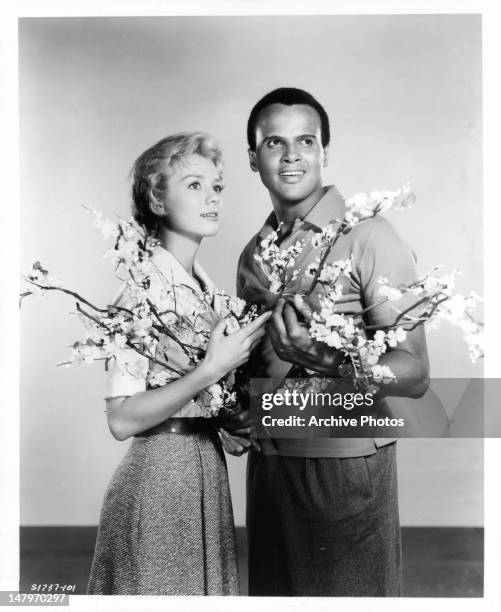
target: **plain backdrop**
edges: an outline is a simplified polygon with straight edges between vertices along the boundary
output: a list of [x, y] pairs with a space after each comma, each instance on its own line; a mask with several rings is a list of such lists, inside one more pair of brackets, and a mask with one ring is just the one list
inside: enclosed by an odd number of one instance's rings
[[[21, 168], [21, 227], [23, 272], [37, 259], [72, 288], [99, 303], [107, 303], [117, 288], [109, 262], [102, 257], [107, 247], [82, 205], [91, 205], [109, 217], [129, 215], [129, 167], [140, 153], [163, 136], [182, 130], [204, 130], [216, 135], [225, 153], [225, 209], [218, 236], [203, 243], [199, 258], [218, 286], [234, 291], [237, 255], [271, 209], [268, 194], [248, 166], [244, 128], [252, 105], [269, 90], [283, 85], [309, 89], [322, 103], [331, 117], [332, 141], [326, 183], [334, 182], [345, 196], [364, 190], [395, 188], [410, 180], [418, 198], [414, 209], [390, 214], [390, 219], [416, 252], [421, 273], [443, 263], [445, 272], [459, 267], [458, 290], [482, 293], [481, 40], [481, 17], [473, 15], [406, 16], [63, 18], [21, 18], [19, 33]], [[80, 336], [79, 322], [66, 313], [75, 309], [72, 300], [53, 294], [44, 300], [24, 302], [21, 319], [21, 525], [88, 525], [97, 523], [103, 491], [128, 444], [115, 442], [107, 430], [103, 399], [103, 373], [101, 364], [65, 369], [55, 367], [68, 356], [67, 346]], [[403, 440], [399, 442], [399, 477], [401, 516], [403, 525], [482, 525], [482, 440], [453, 440]], [[428, 335], [433, 377], [482, 377], [481, 364], [471, 365], [458, 330], [445, 327]], [[228, 458], [236, 524], [245, 522], [245, 459]]]

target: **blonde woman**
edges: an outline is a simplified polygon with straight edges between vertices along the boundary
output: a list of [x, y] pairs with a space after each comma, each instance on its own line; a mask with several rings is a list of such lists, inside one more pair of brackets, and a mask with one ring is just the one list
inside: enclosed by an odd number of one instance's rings
[[[212, 331], [204, 360], [195, 367], [189, 364], [184, 353], [175, 342], [160, 342], [170, 364], [183, 373], [159, 388], [148, 388], [148, 382], [160, 367], [131, 351], [129, 367], [126, 371], [115, 364], [110, 370], [106, 395], [108, 426], [117, 440], [133, 438], [129, 450], [114, 474], [104, 498], [88, 590], [89, 594], [190, 595], [237, 595], [239, 591], [233, 517], [225, 460], [214, 419], [208, 418], [196, 398], [205, 389], [248, 359], [250, 352], [263, 336], [268, 313], [230, 335], [225, 335], [225, 325], [206, 298], [214, 287], [196, 258], [201, 239], [217, 234], [221, 204], [221, 153], [208, 136], [202, 133], [184, 133], [165, 138], [146, 151], [136, 160], [133, 170], [133, 213], [137, 222], [159, 241], [152, 259], [161, 274], [151, 277], [150, 294], [160, 301], [165, 278], [184, 288], [179, 301], [205, 323]], [[127, 303], [127, 296], [121, 296], [121, 304]]]

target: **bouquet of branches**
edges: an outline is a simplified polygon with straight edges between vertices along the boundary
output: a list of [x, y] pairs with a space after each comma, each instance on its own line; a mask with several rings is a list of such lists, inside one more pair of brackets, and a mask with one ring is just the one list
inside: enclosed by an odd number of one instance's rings
[[[397, 210], [406, 208], [414, 203], [415, 197], [408, 184], [395, 191], [375, 191], [369, 194], [359, 193], [346, 200], [345, 215], [324, 227], [311, 238], [311, 245], [317, 252], [316, 260], [303, 271], [296, 261], [307, 245], [306, 240], [299, 240], [283, 250], [279, 245], [281, 225], [262, 240], [258, 251], [254, 256], [270, 284], [268, 290], [279, 298], [292, 299], [294, 292], [291, 287], [301, 273], [312, 280], [306, 290], [300, 292], [305, 300], [315, 291], [320, 297], [318, 306], [307, 325], [310, 337], [341, 352], [345, 358], [338, 374], [351, 377], [356, 387], [376, 391], [379, 383], [389, 383], [397, 380], [389, 367], [379, 363], [380, 357], [391, 347], [395, 347], [406, 338], [407, 333], [418, 326], [426, 324], [435, 329], [443, 320], [461, 328], [472, 362], [483, 356], [483, 324], [475, 319], [473, 314], [481, 298], [472, 291], [467, 296], [453, 292], [457, 270], [448, 275], [436, 276], [436, 268], [409, 285], [391, 286], [387, 278], [378, 278], [380, 301], [350, 314], [340, 312], [339, 306], [348, 300], [343, 292], [343, 284], [352, 272], [352, 260], [329, 261], [329, 256], [336, 242], [356, 226], [389, 209]], [[366, 316], [371, 310], [386, 302], [398, 302], [405, 293], [412, 302], [402, 310], [393, 306], [394, 318], [385, 325], [368, 325]]]
[[[133, 375], [146, 377], [147, 388], [160, 387], [183, 375], [203, 360], [215, 319], [226, 319], [226, 333], [232, 333], [257, 317], [257, 308], [238, 298], [217, 290], [206, 288], [200, 294], [186, 284], [176, 283], [165, 275], [154, 262], [153, 257], [158, 241], [150, 236], [132, 219], [115, 222], [103, 219], [102, 213], [89, 208], [94, 218], [94, 224], [106, 238], [113, 238], [114, 246], [104, 255], [111, 260], [115, 273], [123, 283], [118, 297], [112, 304], [100, 307], [64, 285], [37, 261], [29, 272], [21, 278], [24, 285], [20, 293], [21, 299], [31, 296], [42, 296], [51, 291], [61, 292], [76, 299], [76, 314], [83, 322], [84, 336], [73, 343], [69, 359], [58, 365], [67, 366], [82, 363], [90, 364], [101, 359], [108, 367], [111, 361], [123, 371]], [[194, 400], [203, 408], [207, 417], [234, 411], [238, 400], [235, 385], [235, 374], [231, 373], [200, 393]]]

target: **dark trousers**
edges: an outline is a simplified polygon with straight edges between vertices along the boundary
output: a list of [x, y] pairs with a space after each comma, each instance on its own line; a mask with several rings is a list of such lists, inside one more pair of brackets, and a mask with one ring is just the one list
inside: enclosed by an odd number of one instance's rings
[[249, 550], [249, 595], [274, 596], [401, 596], [401, 550], [397, 492], [396, 444], [392, 443], [365, 457], [347, 458], [308, 458], [265, 456], [254, 451], [249, 454], [247, 481], [247, 531]]

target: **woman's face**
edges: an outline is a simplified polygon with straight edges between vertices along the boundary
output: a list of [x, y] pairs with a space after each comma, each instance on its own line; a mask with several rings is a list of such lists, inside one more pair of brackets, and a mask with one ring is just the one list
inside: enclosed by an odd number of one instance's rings
[[198, 154], [193, 154], [186, 157], [169, 171], [165, 204], [165, 224], [172, 231], [198, 239], [216, 234], [218, 230], [220, 209], [222, 204], [220, 194], [223, 188], [223, 184], [216, 167], [212, 161]]

